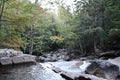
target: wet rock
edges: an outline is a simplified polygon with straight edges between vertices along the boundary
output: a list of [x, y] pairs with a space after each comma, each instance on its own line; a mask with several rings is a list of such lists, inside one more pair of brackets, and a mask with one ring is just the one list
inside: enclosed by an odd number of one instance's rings
[[59, 73], [63, 71], [58, 67], [54, 67], [52, 70], [57, 73]]
[[87, 74], [81, 73], [83, 74], [79, 73], [80, 74], [76, 73], [65, 72], [61, 73], [61, 76], [68, 80], [106, 80], [106, 79], [94, 76], [94, 75]]
[[[110, 59], [107, 61], [113, 64], [118, 66], [119, 68], [119, 73], [120, 71], [120, 57], [117, 57], [113, 59]], [[120, 80], [120, 72], [117, 76], [117, 79], [115, 80]]]
[[120, 57], [117, 57], [113, 59], [108, 59], [108, 63], [109, 62], [115, 65], [119, 66], [119, 71], [120, 69]]
[[105, 78], [109, 80], [116, 80], [118, 75], [119, 75], [119, 67], [118, 66], [111, 63], [105, 60], [95, 60], [97, 61], [93, 61], [91, 65], [86, 69], [86, 73], [89, 74], [95, 75], [96, 76]]
[[[77, 78], [75, 79], [80, 80], [84, 79], [82, 80], [108, 80], [106, 79], [92, 75], [88, 74], [79, 74], [81, 75]], [[81, 78], [82, 78], [82, 79], [81, 79]]]
[[92, 62], [91, 65], [84, 71], [88, 74], [95, 75], [96, 76], [105, 78], [104, 72], [103, 71], [96, 62]]
[[111, 63], [107, 61], [102, 61], [98, 62], [98, 63], [103, 71], [104, 71], [105, 77], [106, 78], [110, 80], [116, 80], [118, 75], [119, 75], [119, 67], [118, 66]]
[[82, 76], [77, 77], [79, 78], [75, 78], [75, 80], [92, 80], [90, 78], [86, 78]]
[[61, 76], [67, 80], [74, 80], [74, 78], [79, 74], [70, 73], [64, 72], [60, 74]]

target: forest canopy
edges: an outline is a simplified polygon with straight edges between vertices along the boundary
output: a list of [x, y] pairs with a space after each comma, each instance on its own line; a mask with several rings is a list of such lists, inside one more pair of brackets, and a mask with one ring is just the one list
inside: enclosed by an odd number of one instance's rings
[[40, 6], [40, 2], [37, 0], [33, 3], [28, 0], [0, 0], [0, 48], [9, 48], [16, 49], [24, 51], [24, 53], [35, 54], [39, 54], [42, 52], [50, 51], [55, 50], [61, 48], [65, 48], [69, 50], [74, 49], [75, 49], [79, 50], [82, 54], [87, 55], [91, 54], [92, 53], [97, 53], [98, 49], [103, 51], [108, 50], [116, 50], [120, 49], [120, 4], [120, 0], [75, 0], [74, 3], [74, 10], [73, 8], [71, 12], [71, 7], [63, 3], [61, 3], [61, 0], [55, 0], [55, 2], [49, 2], [49, 4], [53, 5], [57, 5], [58, 9], [57, 15], [55, 12], [49, 11], [49, 9], [45, 9]]

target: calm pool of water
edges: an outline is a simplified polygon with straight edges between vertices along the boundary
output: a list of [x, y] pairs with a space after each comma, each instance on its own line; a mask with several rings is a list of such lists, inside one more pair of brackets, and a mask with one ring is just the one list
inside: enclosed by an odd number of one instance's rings
[[4, 67], [0, 67], [0, 80], [66, 80], [62, 78], [59, 74], [55, 73], [50, 69], [46, 69], [41, 66], [41, 65], [37, 63], [36, 65], [18, 65], [12, 66], [6, 67], [8, 66]]

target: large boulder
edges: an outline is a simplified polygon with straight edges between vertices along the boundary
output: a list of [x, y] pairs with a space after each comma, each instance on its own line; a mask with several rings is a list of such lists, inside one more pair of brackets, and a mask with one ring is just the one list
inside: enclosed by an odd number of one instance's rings
[[85, 72], [88, 74], [95, 75], [96, 76], [105, 78], [109, 80], [117, 80], [117, 78], [119, 74], [119, 67], [118, 66], [111, 63], [105, 60], [94, 60], [96, 61], [91, 61], [92, 64], [87, 68]]
[[37, 62], [35, 60], [35, 56], [30, 55], [26, 54], [22, 54], [24, 53], [22, 51], [18, 51], [11, 49], [0, 49], [0, 64], [3, 65], [15, 64], [27, 62]]

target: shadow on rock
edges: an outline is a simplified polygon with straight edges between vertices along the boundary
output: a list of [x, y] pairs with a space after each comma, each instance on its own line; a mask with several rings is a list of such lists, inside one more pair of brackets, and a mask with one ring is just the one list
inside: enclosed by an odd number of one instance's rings
[[88, 74], [91, 74], [96, 76], [105, 78], [109, 80], [117, 80], [118, 79], [119, 71], [119, 67], [116, 65], [112, 64], [107, 61], [103, 60], [95, 60], [97, 61], [92, 61], [92, 64], [87, 68], [85, 72]]

